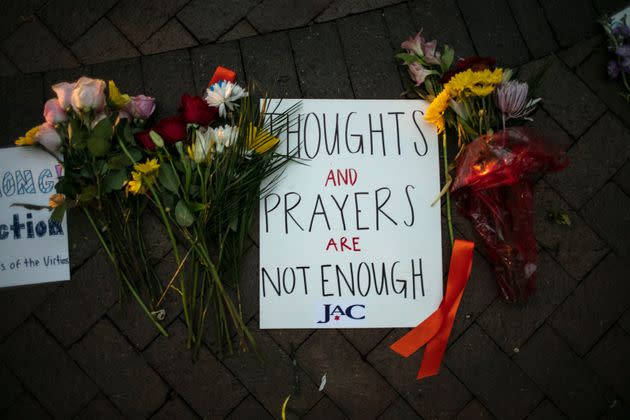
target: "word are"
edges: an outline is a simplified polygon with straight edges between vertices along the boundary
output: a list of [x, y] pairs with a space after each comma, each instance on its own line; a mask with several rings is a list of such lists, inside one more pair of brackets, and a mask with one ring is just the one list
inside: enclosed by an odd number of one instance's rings
[[24, 238], [30, 239], [35, 238], [41, 238], [45, 236], [55, 236], [64, 234], [62, 224], [59, 222], [50, 219], [46, 221], [40, 221], [36, 223], [32, 220], [32, 213], [26, 213], [26, 222], [20, 221], [20, 214], [14, 214], [12, 224], [0, 224], [0, 240], [13, 239], [18, 240]]
[[[357, 252], [362, 251], [359, 247], [359, 237], [352, 237], [351, 239], [344, 236], [340, 238], [338, 244], [333, 237], [328, 242], [326, 247], [326, 251], [333, 249], [336, 251], [344, 252], [345, 250]], [[347, 244], [350, 242], [351, 246]]]

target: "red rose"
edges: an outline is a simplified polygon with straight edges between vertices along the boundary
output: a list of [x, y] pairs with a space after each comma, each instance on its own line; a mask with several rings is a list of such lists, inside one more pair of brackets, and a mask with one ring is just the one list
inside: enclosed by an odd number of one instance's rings
[[471, 56], [471, 57], [461, 58], [457, 60], [453, 69], [445, 73], [442, 78], [442, 83], [446, 83], [456, 74], [470, 69], [474, 71], [479, 71], [487, 69], [494, 70], [496, 63], [496, 59], [492, 57]]
[[134, 135], [136, 141], [143, 147], [148, 150], [153, 151], [154, 151], [156, 147], [152, 140], [151, 139], [149, 134], [149, 130], [145, 131], [139, 132]]
[[173, 144], [179, 141], [182, 141], [186, 139], [187, 135], [186, 122], [179, 116], [173, 116], [171, 117], [163, 118], [162, 120], [158, 121], [152, 129], [161, 136], [165, 143], [169, 144]]
[[197, 124], [203, 126], [207, 126], [217, 117], [217, 109], [213, 108], [211, 109], [205, 100], [198, 96], [192, 96], [185, 94], [181, 98], [181, 104], [179, 110], [183, 120], [187, 123]]

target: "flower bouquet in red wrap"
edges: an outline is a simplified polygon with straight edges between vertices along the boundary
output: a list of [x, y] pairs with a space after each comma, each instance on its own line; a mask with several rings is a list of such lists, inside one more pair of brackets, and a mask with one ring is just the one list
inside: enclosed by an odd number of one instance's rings
[[[451, 193], [460, 212], [470, 220], [495, 270], [496, 278], [505, 299], [514, 300], [526, 298], [535, 290], [535, 278], [537, 266], [537, 252], [533, 229], [533, 181], [546, 172], [564, 168], [563, 152], [552, 145], [543, 135], [523, 126], [542, 100], [532, 95], [535, 82], [518, 81], [510, 69], [499, 67], [493, 57], [469, 57], [454, 61], [454, 51], [446, 45], [440, 52], [435, 40], [429, 41], [419, 34], [400, 45], [407, 52], [397, 55], [408, 67], [410, 75], [415, 84], [413, 89], [421, 98], [431, 101], [424, 118], [435, 126], [442, 137], [445, 183], [442, 193], [446, 198], [449, 233], [452, 243]], [[457, 153], [452, 162], [448, 162], [447, 139], [449, 135], [457, 138]]]

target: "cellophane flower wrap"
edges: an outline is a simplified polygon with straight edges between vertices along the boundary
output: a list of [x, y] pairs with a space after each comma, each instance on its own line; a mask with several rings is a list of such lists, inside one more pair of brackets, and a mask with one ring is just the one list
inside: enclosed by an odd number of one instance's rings
[[[454, 50], [445, 45], [441, 52], [435, 40], [429, 41], [420, 33], [400, 45], [406, 52], [397, 55], [408, 68], [415, 94], [431, 103], [425, 113], [425, 120], [434, 125], [442, 139], [442, 153], [445, 182], [440, 196], [445, 196], [449, 238], [453, 241], [451, 192], [460, 212], [470, 220], [495, 270], [497, 282], [505, 299], [518, 300], [528, 297], [535, 289], [535, 275], [537, 267], [537, 253], [533, 227], [533, 198], [532, 181], [547, 171], [559, 170], [564, 166], [563, 153], [554, 147], [544, 135], [522, 127], [530, 118], [542, 99], [533, 95], [536, 77], [531, 82], [518, 80], [510, 69], [497, 66], [495, 57], [469, 57], [454, 60]], [[452, 162], [448, 161], [448, 138], [457, 138], [457, 152]]]
[[280, 131], [269, 126], [265, 117], [265, 103], [260, 108], [251, 96], [251, 91], [235, 83], [235, 74], [220, 66], [203, 96], [182, 95], [178, 114], [158, 121], [151, 129], [137, 134], [136, 139], [148, 155], [144, 168], [138, 166], [132, 173], [127, 185], [128, 192], [133, 195], [144, 195], [154, 204], [167, 230], [178, 267], [164, 293], [176, 293], [182, 302], [184, 319], [188, 329], [188, 344], [194, 351], [200, 348], [205, 331], [214, 330], [216, 350], [220, 354], [225, 350], [232, 353], [234, 332], [239, 347], [245, 348], [254, 341], [242, 316], [239, 286], [241, 261], [247, 237], [258, 202], [262, 180], [279, 173], [291, 156], [275, 153]]
[[73, 82], [62, 82], [51, 86], [56, 96], [45, 103], [43, 114], [45, 120], [43, 124], [32, 129], [16, 141], [16, 145], [40, 147], [56, 157], [63, 166], [63, 174], [56, 185], [56, 193], [51, 197], [49, 205], [55, 219], [63, 218], [67, 209], [77, 208], [84, 212], [112, 264], [124, 290], [129, 292], [162, 333], [167, 334], [154, 315], [162, 287], [153, 269], [151, 260], [142, 233], [141, 224], [147, 202], [143, 197], [128, 197], [125, 191], [125, 185], [134, 165], [142, 159], [144, 153], [136, 144], [134, 134], [143, 129], [155, 108], [155, 99], [143, 95], [133, 96], [122, 93], [113, 81], [107, 83], [103, 80], [83, 77]]

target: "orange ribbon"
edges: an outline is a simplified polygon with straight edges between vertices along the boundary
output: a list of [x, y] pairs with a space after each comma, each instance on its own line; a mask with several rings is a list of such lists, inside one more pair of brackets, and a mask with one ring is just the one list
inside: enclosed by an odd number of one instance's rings
[[218, 65], [209, 83], [208, 87], [209, 87], [220, 81], [225, 80], [233, 83], [236, 78], [236, 72], [230, 69]]
[[447, 283], [446, 293], [438, 309], [425, 320], [390, 346], [392, 350], [405, 357], [408, 357], [427, 344], [423, 357], [417, 379], [435, 375], [438, 373], [453, 325], [456, 313], [471, 272], [474, 246], [472, 242], [460, 240], [455, 240], [451, 258]]

